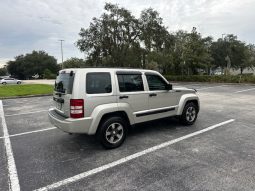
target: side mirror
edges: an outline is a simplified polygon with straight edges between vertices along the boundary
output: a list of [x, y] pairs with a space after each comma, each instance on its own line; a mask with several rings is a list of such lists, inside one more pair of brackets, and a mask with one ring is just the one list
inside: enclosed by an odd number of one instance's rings
[[166, 90], [169, 90], [167, 91], [172, 90], [172, 84], [167, 84], [166, 86]]

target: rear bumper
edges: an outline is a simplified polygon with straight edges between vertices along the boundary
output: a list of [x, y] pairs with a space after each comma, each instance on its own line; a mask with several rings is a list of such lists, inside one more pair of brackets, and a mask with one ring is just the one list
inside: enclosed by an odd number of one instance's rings
[[52, 109], [49, 109], [48, 114], [49, 119], [52, 124], [63, 131], [69, 133], [73, 133], [88, 134], [92, 122], [92, 118], [84, 118], [76, 119], [68, 118], [64, 117], [58, 113], [56, 111], [54, 108], [50, 108]]

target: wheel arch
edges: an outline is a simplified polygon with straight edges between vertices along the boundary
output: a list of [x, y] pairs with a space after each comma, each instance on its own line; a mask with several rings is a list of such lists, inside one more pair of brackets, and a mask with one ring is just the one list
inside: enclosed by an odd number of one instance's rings
[[105, 120], [111, 117], [121, 117], [126, 120], [126, 121], [128, 124], [129, 127], [130, 125], [130, 121], [126, 112], [124, 111], [114, 111], [116, 112], [105, 113], [101, 118], [97, 128], [96, 133], [97, 135], [100, 126]]
[[178, 108], [177, 115], [181, 115], [186, 104], [192, 102], [197, 106], [197, 108], [199, 113], [200, 108], [200, 104], [198, 96], [195, 94], [186, 94], [182, 96], [179, 102], [179, 106]]
[[118, 116], [122, 117], [130, 124], [132, 124], [130, 117], [127, 112], [123, 110], [119, 110], [119, 108], [117, 104], [104, 104], [106, 105], [101, 105], [94, 109], [91, 116], [93, 120], [93, 121], [89, 130], [88, 134], [92, 135], [95, 134], [96, 134], [98, 128], [102, 121], [109, 117], [114, 116]]

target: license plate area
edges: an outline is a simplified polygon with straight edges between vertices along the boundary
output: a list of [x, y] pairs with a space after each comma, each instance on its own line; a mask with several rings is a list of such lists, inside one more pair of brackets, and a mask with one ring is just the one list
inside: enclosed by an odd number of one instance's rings
[[60, 110], [62, 109], [62, 103], [58, 102], [55, 102], [56, 108]]

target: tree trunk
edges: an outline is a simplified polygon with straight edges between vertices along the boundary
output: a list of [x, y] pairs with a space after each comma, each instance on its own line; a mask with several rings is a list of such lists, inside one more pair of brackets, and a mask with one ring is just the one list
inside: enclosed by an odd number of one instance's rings
[[142, 58], [142, 68], [145, 69], [145, 61], [146, 63], [145, 58], [145, 53], [143, 52], [142, 56], [143, 54]]

